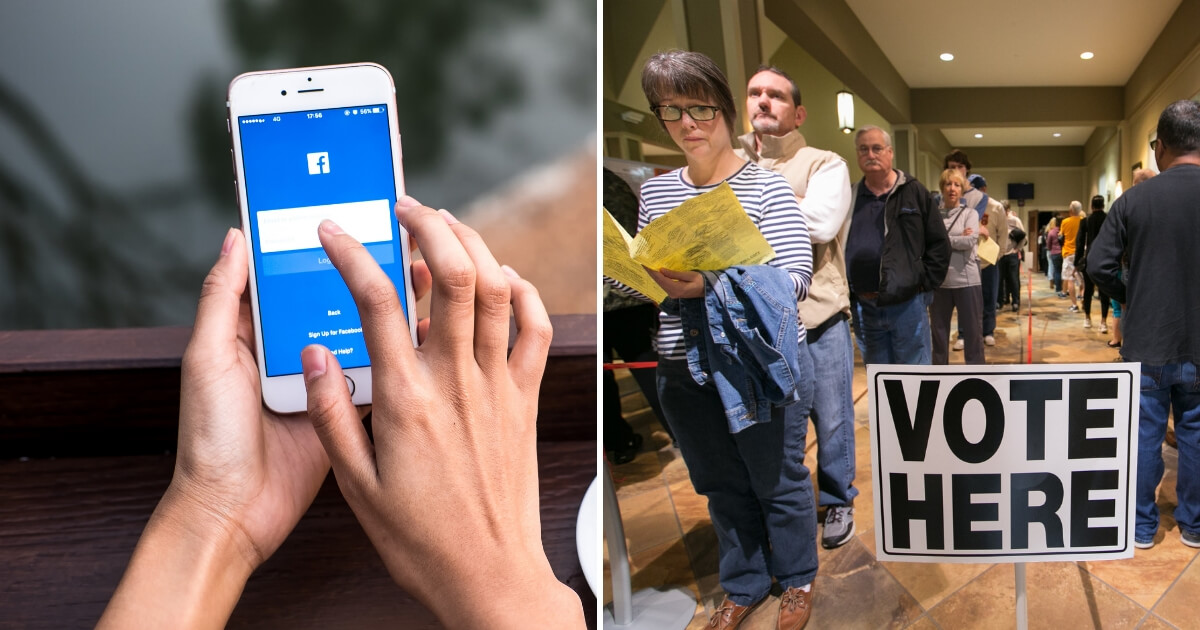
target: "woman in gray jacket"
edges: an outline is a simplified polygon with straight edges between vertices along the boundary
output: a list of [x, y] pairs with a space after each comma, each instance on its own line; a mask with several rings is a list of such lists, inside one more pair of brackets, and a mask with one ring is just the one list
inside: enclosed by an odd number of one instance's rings
[[948, 271], [940, 287], [936, 289], [929, 309], [932, 343], [932, 365], [944, 365], [948, 363], [950, 321], [954, 308], [958, 310], [958, 327], [965, 344], [965, 363], [970, 364], [985, 364], [982, 328], [983, 300], [979, 266], [976, 251], [979, 227], [979, 214], [963, 204], [961, 198], [965, 183], [959, 171], [948, 169], [941, 174], [940, 187], [943, 202], [940, 211], [949, 238], [951, 253]]

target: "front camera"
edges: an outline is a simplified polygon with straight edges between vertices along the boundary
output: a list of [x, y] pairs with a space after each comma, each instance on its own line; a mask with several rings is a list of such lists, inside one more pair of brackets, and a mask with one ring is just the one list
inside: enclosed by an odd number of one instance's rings
[[281, 93], [282, 96], [286, 96], [287, 95], [287, 91], [286, 90], [282, 90]]

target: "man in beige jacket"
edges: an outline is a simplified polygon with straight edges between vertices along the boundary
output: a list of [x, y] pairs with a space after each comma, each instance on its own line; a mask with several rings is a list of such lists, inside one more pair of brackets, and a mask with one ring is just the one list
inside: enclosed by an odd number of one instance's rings
[[839, 547], [854, 535], [853, 509], [855, 468], [854, 415], [852, 391], [853, 353], [849, 324], [850, 304], [844, 252], [850, 221], [850, 186], [848, 166], [838, 154], [808, 146], [798, 129], [807, 116], [796, 84], [786, 73], [776, 67], [762, 66], [750, 79], [747, 89], [747, 114], [755, 130], [737, 139], [737, 153], [762, 167], [783, 174], [797, 195], [813, 246], [813, 274], [808, 298], [798, 304], [800, 317], [808, 331], [807, 348], [815, 365], [820, 366], [815, 383], [811, 417], [817, 431], [819, 506], [826, 510], [821, 544], [827, 548]]

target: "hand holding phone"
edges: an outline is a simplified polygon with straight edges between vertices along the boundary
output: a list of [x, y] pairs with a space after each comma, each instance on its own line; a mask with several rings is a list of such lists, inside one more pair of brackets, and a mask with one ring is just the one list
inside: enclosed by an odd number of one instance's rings
[[[579, 597], [555, 578], [541, 544], [536, 438], [537, 399], [552, 334], [549, 318], [534, 286], [498, 264], [478, 234], [443, 211], [437, 212], [403, 197], [396, 206], [397, 216], [421, 249], [433, 280], [429, 329], [418, 349], [406, 343], [403, 311], [384, 273], [355, 239], [330, 222], [321, 224], [320, 239], [333, 264], [342, 272], [359, 308], [373, 362], [375, 390], [372, 415], [373, 445], [345, 388], [338, 358], [322, 345], [309, 346], [302, 352], [310, 418], [331, 460], [341, 490], [396, 581], [453, 628], [584, 627]], [[510, 304], [518, 331], [509, 355]]]
[[308, 419], [302, 414], [278, 415], [262, 405], [249, 300], [247, 250], [242, 230], [232, 229], [226, 235], [219, 258], [204, 281], [193, 332], [183, 356], [180, 401], [179, 440], [172, 482], [150, 518], [124, 576], [97, 627], [104, 628], [153, 627], [223, 627], [251, 573], [278, 549], [311, 504], [329, 469], [329, 460]]

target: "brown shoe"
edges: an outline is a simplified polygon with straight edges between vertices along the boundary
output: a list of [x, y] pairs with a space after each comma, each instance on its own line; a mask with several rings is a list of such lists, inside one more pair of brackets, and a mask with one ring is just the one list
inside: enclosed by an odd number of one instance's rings
[[811, 614], [811, 604], [812, 594], [811, 590], [805, 591], [798, 587], [792, 587], [784, 591], [780, 598], [780, 608], [777, 626], [777, 630], [800, 630], [805, 627]]
[[726, 596], [720, 605], [710, 618], [707, 627], [722, 630], [735, 630], [749, 613], [760, 604], [763, 600], [748, 606], [741, 606], [734, 603]]

